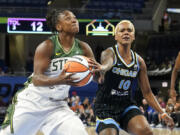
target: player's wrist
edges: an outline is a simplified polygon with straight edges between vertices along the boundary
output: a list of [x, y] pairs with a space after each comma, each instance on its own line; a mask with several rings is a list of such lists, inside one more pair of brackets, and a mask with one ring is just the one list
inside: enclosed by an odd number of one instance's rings
[[167, 117], [169, 115], [165, 112], [164, 112], [160, 114], [161, 118], [163, 119]]

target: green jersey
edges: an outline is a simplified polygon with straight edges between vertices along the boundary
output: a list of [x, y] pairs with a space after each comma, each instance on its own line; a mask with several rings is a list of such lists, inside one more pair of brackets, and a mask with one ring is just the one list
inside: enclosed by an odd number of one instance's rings
[[[59, 76], [63, 69], [64, 65], [68, 59], [75, 55], [82, 55], [83, 53], [78, 39], [75, 39], [75, 40], [71, 49], [69, 52], [65, 52], [63, 49], [63, 48], [58, 39], [58, 35], [53, 35], [55, 36], [50, 37], [51, 42], [52, 41], [54, 49], [53, 52], [51, 59], [51, 61], [48, 68], [45, 73], [47, 76], [51, 77], [55, 77]], [[42, 96], [47, 96], [51, 98], [58, 99], [63, 99], [68, 97], [70, 86], [68, 85], [64, 85], [60, 84], [60, 85], [47, 86], [41, 87], [37, 87], [33, 90], [38, 89], [39, 93], [40, 92]]]
[[51, 62], [47, 71], [46, 70], [46, 75], [54, 76], [55, 75], [59, 74], [62, 70], [65, 63], [68, 59], [68, 58], [73, 56], [76, 55], [82, 55], [83, 53], [83, 51], [82, 50], [78, 39], [75, 39], [75, 40], [72, 47], [69, 52], [65, 52], [63, 48], [58, 39], [58, 35], [53, 35], [55, 36], [51, 36], [50, 39], [52, 40], [54, 47], [53, 53], [51, 58]]

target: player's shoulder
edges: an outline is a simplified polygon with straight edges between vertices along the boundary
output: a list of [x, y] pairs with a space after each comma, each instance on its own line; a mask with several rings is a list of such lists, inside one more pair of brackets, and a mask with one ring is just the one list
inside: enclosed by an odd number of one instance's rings
[[48, 52], [52, 50], [53, 50], [53, 44], [51, 40], [49, 39], [43, 41], [37, 46], [36, 51], [37, 52]]
[[53, 47], [53, 43], [52, 40], [48, 39], [47, 39], [43, 41], [39, 44], [39, 46], [44, 47], [49, 47], [47, 48], [52, 47]]
[[134, 52], [135, 55], [137, 59], [139, 64], [141, 65], [145, 65], [145, 61], [144, 61], [143, 57], [136, 52]]
[[76, 38], [75, 41], [76, 42], [80, 44], [80, 46], [89, 46], [89, 44], [87, 42], [80, 40]]
[[113, 47], [109, 47], [105, 49], [105, 51], [109, 51], [114, 53], [114, 51]]
[[86, 42], [78, 39], [75, 40], [78, 41], [78, 44], [81, 49], [85, 52], [89, 52], [90, 49], [91, 51], [91, 49], [90, 45]]
[[178, 53], [178, 57], [180, 57], [180, 50]]

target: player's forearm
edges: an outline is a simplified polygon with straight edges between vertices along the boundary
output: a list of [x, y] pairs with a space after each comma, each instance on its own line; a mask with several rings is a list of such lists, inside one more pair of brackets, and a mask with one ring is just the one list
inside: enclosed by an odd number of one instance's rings
[[173, 90], [175, 89], [175, 83], [177, 76], [177, 71], [175, 69], [172, 71], [171, 80], [171, 84], [170, 89]]
[[47, 76], [43, 75], [33, 75], [32, 80], [32, 81], [35, 86], [47, 86], [54, 85], [58, 84], [59, 81], [57, 77], [51, 78]]
[[101, 67], [101, 71], [105, 73], [107, 71], [111, 69], [113, 65], [113, 55], [111, 51], [109, 53], [109, 50], [105, 50], [107, 51], [102, 52], [101, 57], [101, 62], [102, 66]]
[[161, 114], [164, 113], [164, 112], [161, 107], [157, 100], [156, 99], [152, 92], [150, 92], [146, 94], [145, 93], [144, 97], [147, 101], [149, 105], [155, 109], [155, 110]]
[[108, 64], [103, 64], [102, 67], [102, 71], [101, 69], [102, 73], [104, 73], [112, 68], [112, 64], [106, 63]]

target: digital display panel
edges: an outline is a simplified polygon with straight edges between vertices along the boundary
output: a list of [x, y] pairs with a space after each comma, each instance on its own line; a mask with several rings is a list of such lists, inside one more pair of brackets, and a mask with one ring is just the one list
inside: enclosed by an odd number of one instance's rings
[[110, 35], [114, 36], [115, 26], [108, 21], [109, 20], [103, 19], [95, 19], [93, 20], [89, 23], [86, 25], [86, 35], [99, 36], [106, 36]]
[[[24, 34], [52, 34], [46, 23], [46, 19], [44, 18], [7, 18], [7, 23], [1, 27], [7, 26], [6, 27], [5, 30], [1, 31], [3, 32], [7, 30], [8, 33], [17, 34], [19, 33]], [[80, 29], [78, 34], [80, 34], [90, 36], [114, 36], [114, 32], [116, 24], [121, 20], [115, 19], [78, 19], [79, 23], [79, 27]]]
[[35, 34], [51, 34], [51, 32], [49, 28], [48, 28], [46, 23], [46, 19], [34, 18], [8, 18], [7, 27], [7, 32], [10, 33], [19, 33], [32, 34], [30, 33]]

